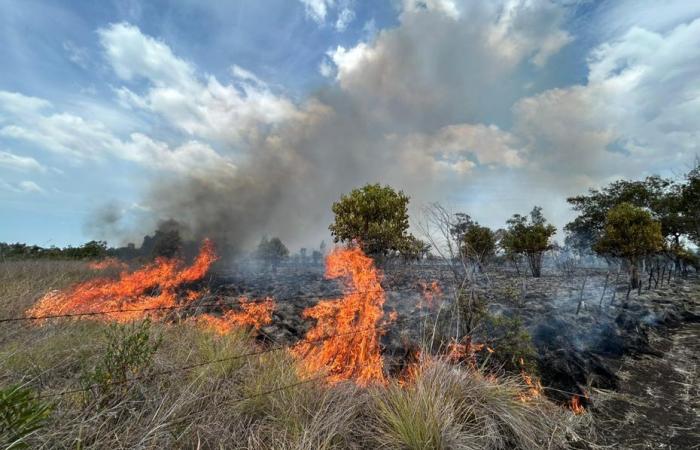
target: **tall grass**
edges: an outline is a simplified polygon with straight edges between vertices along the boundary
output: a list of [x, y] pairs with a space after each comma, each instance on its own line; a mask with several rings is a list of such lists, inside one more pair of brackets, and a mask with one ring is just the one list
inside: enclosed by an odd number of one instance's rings
[[[282, 351], [204, 365], [187, 371], [172, 370], [179, 367], [239, 355], [259, 345], [244, 331], [218, 337], [187, 322], [150, 325], [149, 332], [163, 339], [142, 373], [173, 371], [164, 375], [140, 378], [117, 392], [109, 391], [109, 401], [100, 397], [100, 390], [54, 397], [51, 414], [43, 426], [25, 439], [30, 448], [227, 448], [250, 449], [344, 449], [379, 448], [402, 449], [509, 449], [566, 448], [577, 420], [566, 410], [541, 399], [523, 402], [517, 397], [526, 388], [516, 379], [490, 379], [475, 371], [433, 359], [424, 361], [411, 381], [361, 389], [348, 382], [328, 387], [322, 379], [267, 393], [302, 381], [291, 356]], [[0, 388], [20, 383], [45, 396], [80, 386], [81, 377], [104, 364], [105, 353], [122, 334], [110, 332], [110, 325], [93, 321], [57, 319], [40, 326], [26, 323], [0, 325]], [[49, 289], [59, 289], [92, 275], [82, 263], [33, 261], [0, 263], [0, 316], [20, 315]]]

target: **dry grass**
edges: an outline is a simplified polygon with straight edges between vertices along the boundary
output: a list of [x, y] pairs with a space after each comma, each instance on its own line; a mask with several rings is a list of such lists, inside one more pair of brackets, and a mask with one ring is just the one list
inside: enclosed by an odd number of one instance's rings
[[[231, 360], [138, 380], [121, 392], [117, 401], [105, 402], [99, 395], [80, 393], [55, 397], [53, 412], [46, 426], [27, 439], [31, 448], [206, 448], [285, 449], [381, 448], [400, 449], [510, 449], [566, 448], [578, 419], [565, 410], [544, 400], [518, 401], [518, 395], [524, 388], [518, 380], [490, 380], [475, 372], [436, 360], [425, 361], [414, 380], [402, 386], [396, 383], [362, 389], [348, 383], [327, 387], [321, 379], [264, 395], [267, 391], [301, 382], [290, 354], [278, 351], [244, 359]], [[105, 323], [61, 319], [39, 326], [24, 323], [0, 324], [0, 386], [21, 383], [35, 388], [45, 395], [79, 386], [81, 376], [96, 366], [106, 345]], [[164, 337], [149, 370], [157, 372], [244, 353], [257, 344], [243, 331], [219, 337], [186, 323], [152, 324], [152, 332]], [[49, 289], [59, 289], [92, 275], [83, 264], [71, 262], [35, 261], [0, 263], [0, 316], [19, 316]]]

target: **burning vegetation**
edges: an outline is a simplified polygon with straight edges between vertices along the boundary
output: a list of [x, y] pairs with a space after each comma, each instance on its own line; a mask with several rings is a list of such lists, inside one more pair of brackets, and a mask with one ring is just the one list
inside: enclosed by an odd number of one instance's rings
[[[69, 315], [107, 321], [128, 322], [150, 317], [155, 318], [161, 317], [171, 308], [193, 302], [200, 296], [196, 291], [188, 290], [189, 284], [202, 280], [212, 264], [217, 258], [212, 241], [205, 240], [198, 255], [190, 266], [184, 266], [182, 261], [176, 258], [159, 258], [155, 261], [134, 272], [122, 272], [116, 280], [108, 278], [99, 278], [79, 284], [66, 292], [56, 291], [49, 292], [34, 306], [25, 313], [29, 317], [36, 317]], [[184, 297], [177, 295], [182, 291], [186, 291]]]
[[385, 296], [381, 283], [381, 275], [375, 267], [374, 261], [363, 253], [357, 246], [353, 248], [336, 248], [327, 256], [325, 277], [333, 279], [342, 278], [347, 293], [341, 298], [336, 300], [322, 300], [315, 306], [305, 310], [302, 317], [316, 320], [316, 325], [305, 335], [305, 340], [310, 342], [295, 347], [291, 352], [300, 359], [303, 372], [308, 373], [327, 372], [330, 383], [353, 379], [360, 385], [366, 385], [373, 382], [384, 382], [385, 378], [379, 340], [383, 332], [379, 327], [382, 321]]

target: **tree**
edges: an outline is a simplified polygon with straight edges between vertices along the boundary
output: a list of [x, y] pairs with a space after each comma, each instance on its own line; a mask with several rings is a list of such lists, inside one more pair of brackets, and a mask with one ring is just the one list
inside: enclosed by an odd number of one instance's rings
[[580, 214], [571, 222], [565, 226], [567, 245], [575, 248], [580, 252], [587, 252], [602, 235], [608, 212], [621, 203], [626, 203], [649, 210], [661, 223], [663, 235], [671, 238], [679, 236], [684, 232], [681, 226], [679, 203], [679, 188], [673, 181], [656, 176], [651, 176], [639, 181], [618, 180], [599, 190], [591, 189], [588, 195], [582, 195], [568, 198], [567, 202]]
[[643, 259], [662, 250], [664, 241], [661, 231], [661, 223], [653, 219], [650, 212], [626, 202], [618, 205], [609, 210], [606, 217], [602, 235], [594, 245], [594, 250], [599, 254], [604, 256], [620, 258], [626, 261], [630, 276], [630, 282], [633, 289], [640, 285], [639, 266]]
[[278, 265], [289, 256], [289, 251], [287, 248], [278, 237], [274, 237], [268, 240], [266, 236], [264, 236], [259, 243], [257, 251], [257, 257], [267, 265], [271, 266], [273, 273], [276, 273]]
[[412, 235], [408, 235], [402, 242], [398, 252], [405, 261], [415, 261], [423, 259], [427, 254], [430, 249], [430, 245]]
[[519, 214], [515, 214], [507, 221], [508, 227], [504, 232], [500, 242], [501, 246], [507, 254], [516, 255], [525, 255], [533, 277], [540, 277], [544, 252], [552, 248], [551, 238], [556, 233], [556, 229], [553, 225], [548, 224], [542, 213], [541, 207], [535, 206], [530, 213], [529, 222], [527, 217]]
[[366, 254], [376, 257], [382, 257], [397, 252], [410, 246], [410, 240], [417, 240], [407, 232], [409, 226], [407, 208], [410, 199], [401, 191], [396, 191], [389, 186], [382, 187], [378, 184], [368, 184], [361, 188], [355, 189], [346, 195], [342, 195], [339, 201], [333, 204], [332, 209], [335, 215], [335, 221], [329, 227], [335, 242], [349, 243], [355, 241]]
[[495, 233], [488, 227], [482, 226], [475, 222], [466, 230], [461, 240], [462, 246], [461, 251], [466, 258], [482, 270], [484, 266], [488, 264], [492, 257], [495, 256], [496, 244], [496, 240]]
[[679, 206], [686, 220], [686, 229], [690, 238], [700, 247], [700, 161], [696, 161], [695, 167], [686, 175], [686, 181], [681, 188]]

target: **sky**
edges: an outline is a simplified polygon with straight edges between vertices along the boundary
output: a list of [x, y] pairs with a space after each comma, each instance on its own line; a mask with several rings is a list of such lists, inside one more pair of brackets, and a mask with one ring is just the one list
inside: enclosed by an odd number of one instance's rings
[[491, 227], [503, 227], [507, 218], [538, 205], [558, 228], [574, 217], [564, 198], [621, 178], [682, 175], [700, 152], [700, 2], [639, 0], [592, 1], [560, 0], [241, 0], [233, 2], [183, 0], [163, 1], [107, 0], [101, 2], [8, 0], [0, 2], [0, 209], [0, 241], [64, 246], [102, 238], [114, 245], [137, 242], [165, 219], [176, 219], [192, 238], [212, 236], [244, 248], [265, 235], [278, 235], [294, 249], [327, 240], [331, 203], [344, 193], [367, 182], [389, 184], [411, 196], [411, 219], [418, 222], [424, 206], [437, 200]]

